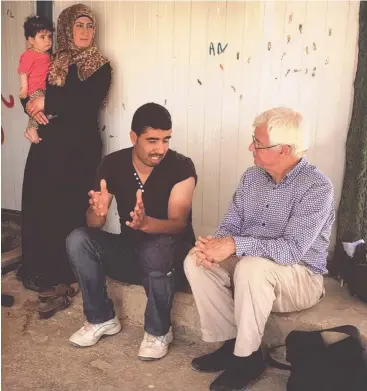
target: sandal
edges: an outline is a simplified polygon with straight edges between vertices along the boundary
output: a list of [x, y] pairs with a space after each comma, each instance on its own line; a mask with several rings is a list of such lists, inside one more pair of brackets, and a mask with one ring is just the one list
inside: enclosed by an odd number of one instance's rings
[[38, 310], [39, 316], [42, 319], [47, 319], [51, 317], [57, 312], [69, 307], [72, 301], [71, 297], [70, 297], [66, 295], [65, 296], [61, 296], [53, 297], [49, 298], [46, 302], [40, 302], [38, 306]]
[[38, 298], [41, 303], [45, 303], [46, 302], [50, 299], [60, 297], [67, 296], [71, 298], [75, 296], [79, 291], [79, 288], [75, 288], [71, 286], [63, 284], [61, 284], [56, 286], [51, 290], [39, 293]]

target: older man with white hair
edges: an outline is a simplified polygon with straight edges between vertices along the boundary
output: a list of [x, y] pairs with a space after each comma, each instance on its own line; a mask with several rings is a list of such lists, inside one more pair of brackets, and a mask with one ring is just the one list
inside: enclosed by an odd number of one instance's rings
[[326, 261], [332, 226], [335, 217], [332, 185], [329, 179], [303, 156], [308, 147], [309, 136], [300, 114], [288, 108], [275, 108], [258, 115], [253, 124], [255, 129], [249, 149], [253, 154], [255, 166], [246, 170], [234, 194], [227, 213], [214, 236], [200, 237], [185, 260], [185, 271], [191, 286], [200, 317], [203, 340], [207, 342], [226, 341], [219, 349], [207, 355], [194, 359], [192, 365], [193, 370], [210, 372], [223, 371], [209, 386], [212, 391], [232, 391], [244, 390], [263, 374], [265, 367], [260, 346], [266, 323], [271, 312], [292, 312], [310, 308], [318, 302], [323, 294], [323, 275], [327, 272]]

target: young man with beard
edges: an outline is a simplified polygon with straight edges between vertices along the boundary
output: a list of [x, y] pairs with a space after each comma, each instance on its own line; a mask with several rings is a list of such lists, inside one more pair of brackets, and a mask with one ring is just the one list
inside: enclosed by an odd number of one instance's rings
[[[102, 335], [113, 335], [121, 330], [120, 322], [115, 314], [112, 301], [107, 296], [105, 278], [106, 274], [115, 279], [143, 284], [148, 299], [145, 314], [145, 334], [137, 356], [142, 360], [154, 360], [164, 357], [173, 338], [170, 317], [173, 297], [178, 276], [183, 269], [182, 262], [195, 241], [192, 225], [191, 206], [197, 178], [194, 165], [190, 159], [170, 149], [169, 142], [172, 132], [171, 116], [165, 108], [155, 103], [149, 103], [140, 107], [134, 114], [130, 134], [133, 147], [120, 150], [105, 156], [98, 170], [96, 188], [90, 192], [90, 207], [87, 213], [87, 227], [74, 230], [67, 239], [67, 249], [70, 261], [80, 286], [83, 298], [84, 313], [87, 319], [85, 325], [71, 336], [70, 341], [75, 346], [93, 346]], [[101, 231], [114, 195], [116, 199], [121, 226], [121, 234], [114, 234]]]

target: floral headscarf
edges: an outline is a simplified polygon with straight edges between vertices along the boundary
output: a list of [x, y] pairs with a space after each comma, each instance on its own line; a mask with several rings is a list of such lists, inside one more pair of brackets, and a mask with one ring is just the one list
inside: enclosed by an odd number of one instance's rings
[[75, 22], [79, 17], [86, 16], [92, 20], [94, 26], [96, 26], [96, 20], [95, 16], [90, 8], [82, 4], [77, 4], [67, 8], [61, 12], [58, 19], [57, 32], [57, 38], [58, 50], [55, 55], [50, 67], [50, 71], [48, 80], [51, 85], [64, 86], [68, 70], [69, 65], [76, 64], [78, 69], [78, 76], [81, 81], [86, 80], [105, 64], [109, 62], [99, 51], [94, 42], [94, 35], [90, 46], [86, 48], [79, 48], [74, 44], [73, 35], [73, 26]]

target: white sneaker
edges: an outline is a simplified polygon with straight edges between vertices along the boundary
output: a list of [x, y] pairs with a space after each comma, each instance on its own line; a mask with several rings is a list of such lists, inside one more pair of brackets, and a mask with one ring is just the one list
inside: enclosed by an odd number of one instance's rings
[[86, 321], [83, 327], [81, 328], [70, 337], [69, 340], [72, 344], [76, 346], [83, 347], [91, 346], [97, 343], [100, 338], [104, 335], [113, 335], [118, 333], [121, 329], [121, 325], [116, 315], [115, 318], [103, 323], [97, 324], [92, 324]]
[[146, 332], [145, 331], [144, 337], [139, 350], [138, 357], [140, 360], [147, 361], [159, 359], [163, 357], [167, 354], [169, 345], [173, 339], [172, 327], [171, 326], [167, 334], [163, 336], [154, 336]]

